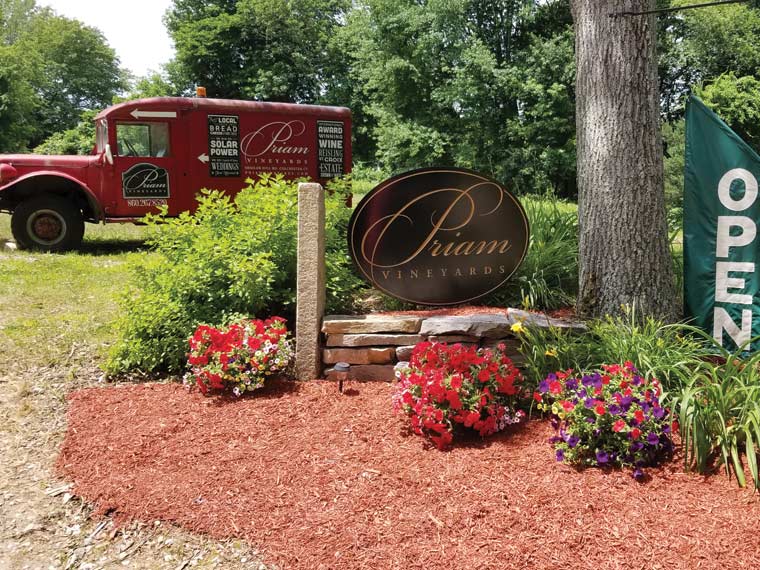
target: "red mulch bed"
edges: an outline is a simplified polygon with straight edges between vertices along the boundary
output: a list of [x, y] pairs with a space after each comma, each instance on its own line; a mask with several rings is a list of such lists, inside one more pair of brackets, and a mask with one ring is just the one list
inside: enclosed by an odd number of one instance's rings
[[548, 424], [536, 421], [484, 441], [476, 439], [443, 453], [425, 446], [423, 438], [406, 434], [404, 417], [392, 415], [389, 384], [351, 384], [351, 392], [339, 397], [334, 383], [274, 383], [257, 394], [238, 400], [207, 398], [176, 385], [142, 385], [84, 390], [71, 394], [68, 430], [58, 463], [61, 474], [75, 483], [75, 492], [96, 505], [98, 514], [112, 511], [118, 519], [164, 520], [217, 537], [245, 537], [266, 553], [267, 561], [288, 569], [637, 568], [756, 568], [759, 563], [760, 499], [722, 475], [706, 478], [683, 473], [679, 460], [652, 471], [650, 481], [637, 484], [626, 471], [579, 470], [554, 462]]

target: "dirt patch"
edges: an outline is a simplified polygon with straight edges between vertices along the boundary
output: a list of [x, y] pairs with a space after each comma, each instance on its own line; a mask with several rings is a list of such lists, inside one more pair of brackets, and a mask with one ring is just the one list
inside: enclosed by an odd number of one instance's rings
[[637, 484], [626, 471], [578, 470], [555, 462], [547, 441], [552, 429], [545, 423], [537, 421], [485, 441], [474, 439], [444, 453], [427, 447], [421, 438], [407, 434], [403, 417], [394, 416], [390, 408], [391, 387], [386, 384], [353, 384], [349, 395], [339, 396], [333, 383], [319, 382], [298, 385], [278, 382], [260, 393], [238, 400], [207, 398], [174, 385], [146, 385], [82, 390], [71, 395], [68, 430], [57, 466], [79, 494], [95, 504], [98, 513], [112, 511], [120, 521], [161, 519], [220, 538], [243, 536], [261, 547], [268, 561], [293, 569], [464, 568], [745, 568], [760, 564], [756, 535], [760, 529], [760, 500], [723, 476], [704, 478], [682, 472], [679, 461], [651, 471], [650, 481]]

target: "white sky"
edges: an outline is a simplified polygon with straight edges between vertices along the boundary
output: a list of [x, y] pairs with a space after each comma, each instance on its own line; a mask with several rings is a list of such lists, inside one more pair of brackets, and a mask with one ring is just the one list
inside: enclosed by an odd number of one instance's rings
[[168, 62], [174, 56], [174, 50], [163, 23], [163, 15], [170, 5], [172, 0], [37, 0], [37, 6], [49, 6], [60, 15], [77, 19], [90, 26], [100, 30], [119, 58], [121, 65], [137, 76], [145, 75], [151, 70], [158, 71], [161, 64]]

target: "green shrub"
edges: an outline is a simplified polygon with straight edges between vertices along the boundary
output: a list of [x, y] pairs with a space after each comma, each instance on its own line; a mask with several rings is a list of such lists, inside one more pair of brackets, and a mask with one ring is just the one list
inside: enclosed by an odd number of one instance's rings
[[705, 333], [701, 334], [719, 356], [701, 359], [694, 368], [683, 374], [683, 389], [672, 398], [673, 411], [679, 421], [686, 467], [695, 469], [701, 473], [708, 473], [713, 465], [718, 466], [722, 465], [729, 476], [733, 473], [741, 487], [746, 485], [743, 455], [755, 487], [760, 490], [760, 478], [757, 454], [760, 449], [760, 351], [744, 359], [747, 344], [731, 354]]
[[[297, 209], [297, 185], [277, 177], [264, 177], [245, 189], [232, 200], [221, 192], [204, 190], [198, 198], [198, 209], [194, 214], [184, 213], [176, 218], [157, 215], [145, 218], [150, 227], [148, 243], [158, 255], [133, 266], [133, 285], [122, 301], [123, 315], [118, 324], [120, 337], [111, 352], [106, 368], [111, 374], [137, 369], [145, 371], [178, 371], [184, 364], [188, 338], [198, 324], [220, 324], [236, 313], [266, 317], [276, 314], [292, 318], [295, 305]], [[326, 200], [328, 309], [345, 311], [352, 306], [354, 293], [362, 283], [353, 273], [345, 249], [345, 231], [350, 213], [339, 190], [328, 195]]]
[[521, 199], [530, 224], [530, 245], [524, 261], [509, 281], [497, 291], [484, 299], [482, 304], [500, 306], [521, 306], [527, 309], [538, 309], [549, 310], [567, 306], [573, 304], [578, 284], [578, 241], [577, 214], [575, 206], [566, 203], [550, 196], [541, 198], [529, 197]]
[[683, 324], [666, 324], [651, 318], [639, 319], [633, 309], [628, 309], [624, 316], [590, 321], [586, 332], [582, 333], [568, 329], [527, 327], [521, 335], [521, 352], [525, 358], [524, 369], [528, 383], [536, 383], [555, 370], [567, 369], [584, 370], [598, 368], [604, 363], [631, 361], [644, 376], [657, 378], [662, 383], [666, 399], [671, 394], [679, 394], [684, 380], [708, 352], [701, 334], [693, 327]]

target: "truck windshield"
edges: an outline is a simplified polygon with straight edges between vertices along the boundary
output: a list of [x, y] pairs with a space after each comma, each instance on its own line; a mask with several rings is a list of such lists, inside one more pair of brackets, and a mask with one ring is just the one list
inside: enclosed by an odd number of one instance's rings
[[170, 156], [169, 142], [169, 128], [168, 123], [116, 123], [117, 152], [119, 156], [158, 157]]

